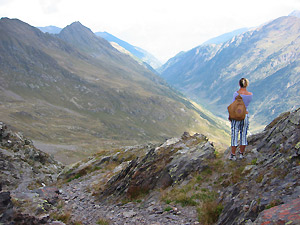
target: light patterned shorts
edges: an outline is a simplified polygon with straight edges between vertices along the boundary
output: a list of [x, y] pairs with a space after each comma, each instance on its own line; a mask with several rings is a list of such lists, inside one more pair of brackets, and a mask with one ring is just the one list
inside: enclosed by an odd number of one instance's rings
[[246, 116], [244, 120], [240, 121], [232, 120], [231, 123], [231, 146], [238, 146], [238, 137], [240, 133], [240, 145], [247, 145], [247, 134], [249, 126], [249, 117], [247, 113]]

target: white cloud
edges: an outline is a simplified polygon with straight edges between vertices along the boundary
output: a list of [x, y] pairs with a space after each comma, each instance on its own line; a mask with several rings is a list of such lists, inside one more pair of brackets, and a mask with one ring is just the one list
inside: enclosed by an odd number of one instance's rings
[[44, 13], [49, 14], [58, 12], [58, 4], [63, 0], [39, 0], [39, 4], [40, 4], [42, 8]]
[[28, 0], [24, 1], [20, 0], [0, 0], [0, 16], [5, 16], [13, 18], [18, 18], [34, 26], [41, 26], [54, 25], [59, 27], [63, 27], [75, 21], [79, 21], [84, 25], [90, 28], [95, 32], [100, 31], [106, 31], [132, 44], [145, 49], [160, 59], [164, 61], [173, 56], [182, 50], [187, 50], [199, 45], [208, 39], [239, 28], [256, 26], [281, 16], [287, 15], [294, 10], [300, 10], [300, 0], [294, 0], [208, 0], [150, 0], [87, 0], [83, 1], [67, 0]]

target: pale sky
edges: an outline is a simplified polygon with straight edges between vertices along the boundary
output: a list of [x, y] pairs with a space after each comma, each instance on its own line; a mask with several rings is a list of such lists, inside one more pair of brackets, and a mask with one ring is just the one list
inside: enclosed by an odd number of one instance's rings
[[0, 17], [17, 18], [33, 26], [47, 26], [52, 25], [63, 28], [73, 22], [78, 21], [95, 32], [106, 31], [123, 40], [135, 46], [141, 47], [149, 52], [164, 63], [170, 58], [174, 56], [181, 51], [187, 51], [201, 44], [209, 39], [240, 28], [249, 27], [255, 27], [264, 23], [282, 16], [286, 16], [295, 10], [300, 10], [300, 0], [85, 0], [81, 1], [75, 0], [0, 0]]

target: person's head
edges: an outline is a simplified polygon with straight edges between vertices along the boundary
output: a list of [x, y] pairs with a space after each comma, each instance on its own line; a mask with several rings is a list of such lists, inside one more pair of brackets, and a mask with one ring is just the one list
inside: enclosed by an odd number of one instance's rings
[[245, 88], [248, 87], [249, 83], [248, 79], [244, 78], [242, 78], [239, 80], [239, 84], [241, 88]]

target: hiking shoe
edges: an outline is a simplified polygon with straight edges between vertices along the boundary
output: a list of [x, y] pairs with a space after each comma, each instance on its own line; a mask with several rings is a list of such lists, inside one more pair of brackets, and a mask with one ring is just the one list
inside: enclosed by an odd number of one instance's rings
[[242, 154], [239, 150], [239, 159], [244, 159], [245, 158], [243, 152]]
[[236, 156], [232, 154], [229, 156], [229, 160], [236, 161]]

